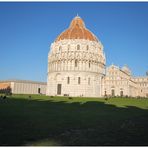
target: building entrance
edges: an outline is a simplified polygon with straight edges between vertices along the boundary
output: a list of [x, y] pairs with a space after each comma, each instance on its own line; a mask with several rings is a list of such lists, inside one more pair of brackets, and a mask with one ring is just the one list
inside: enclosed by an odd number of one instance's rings
[[123, 94], [123, 91], [120, 91], [120, 95], [122, 98]]
[[115, 90], [113, 88], [111, 91], [111, 95], [114, 96], [115, 96]]
[[57, 95], [61, 95], [62, 84], [58, 84], [57, 87]]

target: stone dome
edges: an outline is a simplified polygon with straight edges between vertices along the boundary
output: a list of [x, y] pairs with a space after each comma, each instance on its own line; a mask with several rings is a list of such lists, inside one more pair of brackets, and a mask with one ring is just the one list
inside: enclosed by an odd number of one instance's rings
[[76, 16], [72, 21], [70, 24], [69, 28], [58, 36], [56, 40], [51, 44], [50, 49], [48, 56], [48, 69], [47, 88], [47, 92], [46, 94], [50, 96], [58, 95], [67, 96], [83, 96], [88, 97], [88, 96], [92, 97], [96, 96], [97, 97], [101, 96], [101, 88], [100, 83], [101, 85], [102, 78], [105, 74], [105, 66], [106, 60], [105, 55], [103, 51], [103, 47], [102, 43], [98, 40], [97, 39], [94, 34], [89, 31], [85, 26], [84, 21], [78, 16]]
[[69, 28], [65, 31], [60, 34], [55, 41], [58, 41], [66, 39], [83, 39], [87, 40], [94, 41], [98, 42], [98, 40], [94, 34], [86, 28], [83, 20], [78, 16], [76, 16], [71, 22]]
[[123, 71], [129, 75], [131, 75], [131, 71], [127, 65], [125, 65], [122, 67], [122, 71]]

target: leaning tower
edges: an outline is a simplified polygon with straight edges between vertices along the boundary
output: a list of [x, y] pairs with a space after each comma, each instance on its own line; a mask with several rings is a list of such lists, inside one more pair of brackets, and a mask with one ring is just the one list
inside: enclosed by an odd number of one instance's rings
[[51, 45], [50, 50], [48, 56], [48, 70], [47, 85], [47, 89], [46, 94], [50, 96], [72, 96], [95, 97], [101, 97], [102, 81], [102, 77], [105, 73], [105, 65], [106, 61], [104, 52], [103, 51], [103, 46], [101, 43], [93, 33], [87, 29], [85, 25], [83, 20], [77, 15], [71, 22], [69, 28], [62, 32]]

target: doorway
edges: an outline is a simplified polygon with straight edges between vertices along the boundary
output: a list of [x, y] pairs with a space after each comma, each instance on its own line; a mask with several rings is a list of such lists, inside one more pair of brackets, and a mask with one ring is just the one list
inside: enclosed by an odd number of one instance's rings
[[112, 96], [115, 96], [115, 90], [113, 88], [111, 91]]
[[123, 97], [123, 91], [120, 91], [120, 96]]
[[57, 87], [57, 95], [61, 95], [62, 84], [58, 84]]
[[39, 87], [38, 89], [38, 94], [42, 93], [41, 92], [41, 89]]

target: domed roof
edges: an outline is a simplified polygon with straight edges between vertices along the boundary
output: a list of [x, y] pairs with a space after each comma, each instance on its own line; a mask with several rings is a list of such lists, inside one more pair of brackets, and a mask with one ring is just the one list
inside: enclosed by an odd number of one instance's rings
[[68, 29], [60, 34], [55, 41], [58, 41], [66, 39], [84, 39], [92, 41], [94, 41], [98, 42], [98, 40], [93, 33], [88, 30], [85, 26], [84, 21], [78, 16], [76, 16], [71, 22], [71, 23]]
[[131, 75], [131, 70], [127, 67], [129, 66], [125, 65], [122, 67], [122, 71], [123, 71], [128, 74]]

